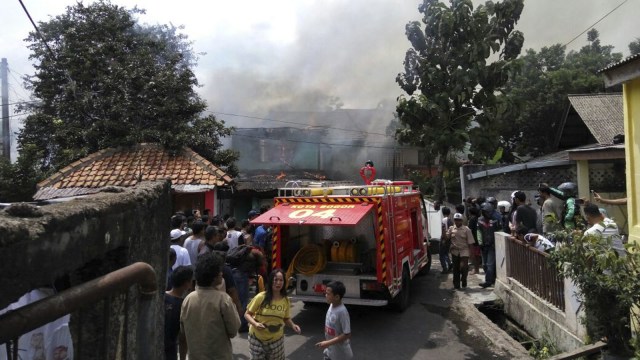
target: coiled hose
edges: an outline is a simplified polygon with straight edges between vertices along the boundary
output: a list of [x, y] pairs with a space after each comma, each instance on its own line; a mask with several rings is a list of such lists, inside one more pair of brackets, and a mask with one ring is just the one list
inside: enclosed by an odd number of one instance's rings
[[288, 284], [288, 279], [290, 279], [294, 272], [309, 276], [317, 273], [321, 271], [325, 268], [327, 261], [323, 248], [321, 246], [314, 244], [310, 244], [303, 247], [296, 253], [287, 270], [286, 275], [287, 286]]
[[357, 249], [355, 240], [350, 240], [336, 241], [332, 244], [330, 252], [331, 261], [338, 262], [347, 262], [351, 263], [356, 262], [357, 254]]

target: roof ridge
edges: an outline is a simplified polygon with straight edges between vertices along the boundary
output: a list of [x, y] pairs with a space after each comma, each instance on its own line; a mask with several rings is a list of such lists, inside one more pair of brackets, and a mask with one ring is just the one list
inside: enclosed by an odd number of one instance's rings
[[603, 92], [599, 92], [597, 93], [590, 93], [572, 94], [567, 94], [567, 96], [578, 97], [582, 96], [586, 96], [609, 95], [607, 96], [617, 95], [622, 96], [622, 93], [620, 92], [609, 92], [611, 93]]
[[[150, 159], [154, 159], [154, 165], [162, 156], [171, 155], [170, 151], [159, 143], [138, 143], [133, 145], [112, 147], [99, 150], [71, 163], [37, 184], [37, 189], [48, 188], [66, 188], [70, 185], [84, 187], [100, 187], [107, 183], [114, 181], [113, 176], [119, 177], [120, 186], [130, 186], [134, 185], [147, 175], [145, 169], [153, 165], [145, 163]], [[190, 162], [203, 170], [210, 182], [213, 179], [215, 185], [229, 184], [234, 180], [224, 171], [197, 153], [192, 149], [185, 146], [179, 149], [175, 155], [183, 159], [179, 161]], [[99, 165], [100, 169], [93, 168], [88, 170], [90, 174], [80, 173], [93, 166], [99, 161], [114, 156], [118, 156], [119, 161], [125, 161], [115, 169], [106, 170], [101, 168], [108, 165], [103, 164]], [[175, 174], [165, 175], [163, 165], [162, 169], [149, 170], [152, 177], [173, 178], [174, 183], [179, 177], [182, 182], [185, 174]], [[103, 178], [103, 171], [110, 172], [109, 179]], [[122, 168], [125, 173], [121, 173], [119, 168]], [[96, 175], [96, 171], [101, 173]]]
[[187, 157], [191, 159], [199, 165], [203, 167], [207, 168], [211, 170], [215, 173], [216, 178], [219, 178], [226, 182], [231, 182], [232, 178], [228, 174], [192, 149], [185, 146], [182, 150], [188, 155]]

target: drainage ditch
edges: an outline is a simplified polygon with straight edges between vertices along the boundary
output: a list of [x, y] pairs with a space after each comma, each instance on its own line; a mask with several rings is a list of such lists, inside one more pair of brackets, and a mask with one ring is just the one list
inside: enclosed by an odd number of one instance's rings
[[475, 305], [478, 309], [483, 314], [511, 337], [520, 343], [523, 347], [529, 351], [538, 341], [530, 335], [517, 323], [504, 312], [503, 304], [501, 302], [493, 301], [487, 301], [480, 304]]

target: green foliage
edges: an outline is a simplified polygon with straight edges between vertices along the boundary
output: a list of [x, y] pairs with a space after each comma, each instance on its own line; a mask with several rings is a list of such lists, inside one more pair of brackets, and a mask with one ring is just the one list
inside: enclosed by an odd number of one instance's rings
[[551, 261], [559, 270], [562, 276], [571, 278], [579, 288], [586, 315], [583, 320], [590, 338], [596, 340], [605, 337], [609, 347], [609, 351], [615, 354], [626, 355], [632, 354], [631, 331], [631, 316], [637, 319], [637, 314], [633, 314], [630, 310], [634, 305], [638, 305], [640, 300], [640, 284], [637, 280], [640, 273], [640, 245], [635, 243], [625, 245], [626, 251], [621, 255], [612, 248], [612, 238], [593, 235], [580, 236], [574, 234], [572, 243], [557, 247], [550, 257]]
[[172, 25], [139, 25], [136, 15], [144, 12], [136, 8], [129, 10], [102, 0], [88, 5], [79, 2], [67, 8], [65, 13], [40, 24], [39, 28], [53, 51], [52, 55], [34, 32], [26, 39], [36, 71], [28, 80], [28, 84], [38, 102], [30, 106], [31, 115], [26, 119], [24, 128], [19, 134], [18, 141], [20, 152], [32, 146], [41, 151], [36, 163], [43, 172], [58, 169], [84, 156], [107, 147], [128, 146], [144, 142], [159, 143], [173, 152], [187, 145], [209, 160], [234, 174], [237, 155], [229, 151], [221, 151], [220, 138], [233, 131], [212, 116], [201, 116], [207, 105], [195, 91], [198, 82], [191, 68], [196, 65], [197, 59], [186, 36]]
[[633, 55], [640, 53], [640, 38], [637, 38], [629, 44], [628, 47], [632, 56]]
[[[435, 179], [436, 198], [442, 198], [444, 193], [442, 175], [445, 170], [444, 163], [450, 154], [462, 150], [470, 139], [469, 132], [472, 119], [484, 126], [490, 127], [497, 111], [496, 92], [507, 82], [513, 61], [518, 55], [524, 40], [522, 33], [513, 29], [524, 7], [523, 0], [507, 0], [500, 2], [489, 1], [474, 10], [471, 0], [452, 0], [450, 6], [436, 0], [423, 0], [418, 11], [423, 14], [422, 23], [416, 21], [406, 24], [406, 34], [412, 46], [405, 54], [404, 71], [396, 77], [396, 81], [409, 96], [399, 96], [396, 110], [402, 127], [396, 131], [396, 137], [400, 142], [422, 147], [438, 159], [438, 175]], [[488, 63], [491, 54], [498, 54], [498, 60]]]
[[42, 156], [41, 152], [32, 144], [23, 148], [16, 162], [12, 164], [4, 158], [0, 159], [0, 202], [11, 202], [32, 201], [31, 197], [36, 191], [36, 185], [39, 180], [43, 178], [46, 174], [42, 173], [38, 165], [38, 161]]
[[542, 360], [547, 359], [551, 357], [560, 353], [560, 351], [553, 342], [550, 338], [549, 334], [545, 332], [541, 338], [533, 342], [531, 348], [529, 348], [529, 355], [537, 360]]
[[[499, 145], [505, 149], [504, 162], [512, 162], [519, 156], [538, 156], [555, 151], [554, 145], [555, 137], [568, 105], [568, 94], [596, 93], [605, 91], [602, 76], [597, 71], [622, 58], [622, 54], [613, 52], [613, 46], [604, 46], [600, 44], [597, 30], [593, 29], [587, 35], [588, 43], [578, 51], [565, 52], [565, 47], [560, 44], [544, 47], [538, 53], [531, 48], [517, 60], [516, 73], [510, 77], [503, 92], [496, 100], [501, 110], [497, 112], [496, 127], [491, 131], [481, 126], [474, 134], [487, 133], [486, 142], [473, 147], [476, 158], [488, 157]], [[619, 87], [608, 91], [620, 91]]]

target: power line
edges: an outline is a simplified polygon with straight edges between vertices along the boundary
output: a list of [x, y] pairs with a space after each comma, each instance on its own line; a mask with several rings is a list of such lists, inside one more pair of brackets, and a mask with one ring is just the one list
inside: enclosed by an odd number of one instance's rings
[[231, 136], [236, 136], [252, 138], [264, 140], [283, 141], [302, 143], [319, 145], [336, 146], [350, 147], [369, 148], [374, 148], [394, 150], [411, 149], [416, 149], [411, 147], [398, 147], [378, 146], [368, 145], [346, 144], [328, 143], [318, 142], [314, 142], [302, 140], [286, 139], [276, 139], [265, 137], [249, 135], [241, 134], [234, 134]]
[[19, 102], [23, 102], [25, 101], [22, 97], [22, 95], [18, 94], [18, 93], [15, 88], [12, 84], [9, 84], [9, 88], [13, 93], [14, 94], [16, 99], [19, 100], [21, 101]]
[[[19, 104], [36, 103], [40, 101], [38, 100], [28, 100], [23, 101], [19, 101], [11, 103], [6, 104], [8, 105], [15, 105]], [[15, 90], [14, 91], [15, 93]]]
[[23, 74], [14, 70], [9, 66], [8, 69], [10, 73], [14, 73], [23, 77], [25, 77], [27, 76]]
[[565, 47], [574, 41], [586, 32], [592, 28], [612, 13], [628, 1], [629, 0], [624, 0], [623, 2], [618, 5], [612, 10], [610, 11], [598, 20], [583, 31], [567, 43], [563, 45], [565, 46]]
[[40, 38], [43, 43], [52, 57], [55, 60], [55, 56], [53, 52], [46, 41], [35, 23], [32, 18], [22, 0], [19, 0], [20, 3], [22, 7], [25, 12]]
[[[26, 90], [21, 84], [21, 83], [15, 76], [9, 68], [9, 75], [15, 80], [16, 84], [18, 84], [20, 86], [21, 92], [23, 92], [22, 90]], [[22, 94], [26, 96], [24, 97], [29, 97], [24, 93]]]
[[393, 138], [395, 136], [381, 133], [370, 132], [359, 130], [348, 129], [329, 126], [315, 125], [308, 124], [288, 121], [283, 120], [271, 119], [239, 114], [227, 113], [212, 111], [206, 111], [213, 114], [238, 117], [260, 120], [275, 122], [290, 124], [298, 125], [308, 127], [310, 126], [318, 128], [332, 129], [337, 130], [364, 134], [384, 136]]

